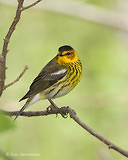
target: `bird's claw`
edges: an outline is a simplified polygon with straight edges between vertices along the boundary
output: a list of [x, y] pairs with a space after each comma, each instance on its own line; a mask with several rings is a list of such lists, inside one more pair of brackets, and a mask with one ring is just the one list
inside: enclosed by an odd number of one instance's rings
[[52, 111], [57, 110], [58, 110], [58, 113], [56, 113], [56, 117], [58, 117], [59, 112], [63, 118], [67, 118], [68, 116], [68, 112], [67, 107], [56, 108], [52, 105], [48, 106], [50, 107], [46, 107], [48, 108], [46, 109], [48, 113], [52, 113]]
[[68, 117], [68, 113], [69, 113], [67, 109], [67, 107], [63, 107], [59, 108], [61, 116], [64, 118], [67, 118]]
[[60, 113], [63, 118], [67, 118], [68, 116], [67, 112], [66, 114]]
[[[58, 109], [56, 108], [52, 105], [48, 106], [50, 107], [46, 107], [48, 108], [46, 109], [48, 113], [52, 113], [53, 110]], [[56, 117], [58, 117], [58, 113], [56, 113]]]
[[51, 113], [52, 111], [58, 109], [56, 108], [52, 105], [48, 106], [50, 107], [46, 107], [48, 108], [46, 109], [48, 113]]
[[49, 114], [52, 110], [52, 107], [50, 106], [46, 108], [46, 109]]

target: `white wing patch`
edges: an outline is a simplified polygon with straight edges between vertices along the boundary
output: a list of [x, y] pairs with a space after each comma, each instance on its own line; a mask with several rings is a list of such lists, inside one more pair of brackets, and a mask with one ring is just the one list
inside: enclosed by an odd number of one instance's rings
[[67, 70], [65, 69], [61, 69], [63, 70], [60, 70], [51, 74], [52, 75], [57, 75], [65, 73]]

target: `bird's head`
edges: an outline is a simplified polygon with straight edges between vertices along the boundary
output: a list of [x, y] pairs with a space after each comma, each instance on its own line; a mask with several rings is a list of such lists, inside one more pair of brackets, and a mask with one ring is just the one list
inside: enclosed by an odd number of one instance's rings
[[57, 57], [57, 62], [60, 64], [65, 65], [69, 63], [73, 63], [79, 60], [79, 59], [76, 52], [71, 46], [65, 45], [63, 46], [62, 46], [58, 49], [58, 53], [56, 59]]

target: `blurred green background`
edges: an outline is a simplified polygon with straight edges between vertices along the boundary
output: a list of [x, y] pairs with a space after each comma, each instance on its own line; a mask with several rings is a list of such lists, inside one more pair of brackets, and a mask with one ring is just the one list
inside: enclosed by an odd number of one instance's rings
[[[99, 133], [117, 145], [128, 151], [128, 143], [127, 139], [128, 131], [128, 97], [128, 55], [127, 50], [128, 41], [127, 37], [128, 33], [95, 23], [91, 22], [75, 17], [36, 8], [33, 8], [25, 11], [22, 15], [20, 22], [19, 22], [9, 44], [9, 52], [7, 56], [7, 73], [6, 84], [16, 79], [23, 69], [26, 64], [30, 67], [19, 82], [5, 90], [1, 98], [0, 104], [0, 108], [8, 111], [18, 110], [23, 106], [24, 102], [19, 103], [18, 101], [28, 90], [29, 86], [33, 80], [46, 63], [54, 57], [57, 53], [58, 47], [67, 44], [72, 46], [77, 52], [83, 64], [83, 75], [80, 83], [72, 92], [65, 96], [54, 100], [54, 101], [59, 107], [68, 105], [76, 111], [80, 119]], [[12, 129], [5, 130], [0, 132], [0, 150], [8, 154], [10, 158], [20, 160], [66, 160], [96, 160], [125, 160], [126, 158], [112, 150], [110, 150], [103, 144], [84, 130], [71, 119], [70, 118], [64, 119], [60, 116], [51, 115], [46, 117], [37, 117], [31, 118], [19, 117]], [[0, 2], [0, 50], [2, 49], [3, 39], [6, 34], [15, 14], [16, 6], [6, 5]], [[80, 0], [84, 3], [88, 2], [93, 5], [113, 10], [119, 7], [116, 0], [107, 1], [103, 0]], [[46, 99], [35, 104], [26, 110], [44, 110], [49, 104]], [[8, 119], [7, 116], [5, 122], [14, 119], [12, 118]], [[31, 156], [27, 154], [35, 154], [35, 156]], [[18, 154], [26, 154], [21, 156]]]

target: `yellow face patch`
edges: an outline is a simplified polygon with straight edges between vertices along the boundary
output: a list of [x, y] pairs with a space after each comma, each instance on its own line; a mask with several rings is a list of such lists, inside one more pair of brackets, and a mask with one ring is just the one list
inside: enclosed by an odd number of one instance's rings
[[75, 57], [75, 55], [73, 51], [71, 54], [66, 57], [69, 58], [71, 60], [73, 60]]
[[58, 63], [63, 65], [67, 63], [73, 63], [79, 60], [79, 59], [76, 52], [72, 50], [68, 50], [70, 51], [64, 51], [60, 54], [59, 52], [57, 56], [57, 61]]

